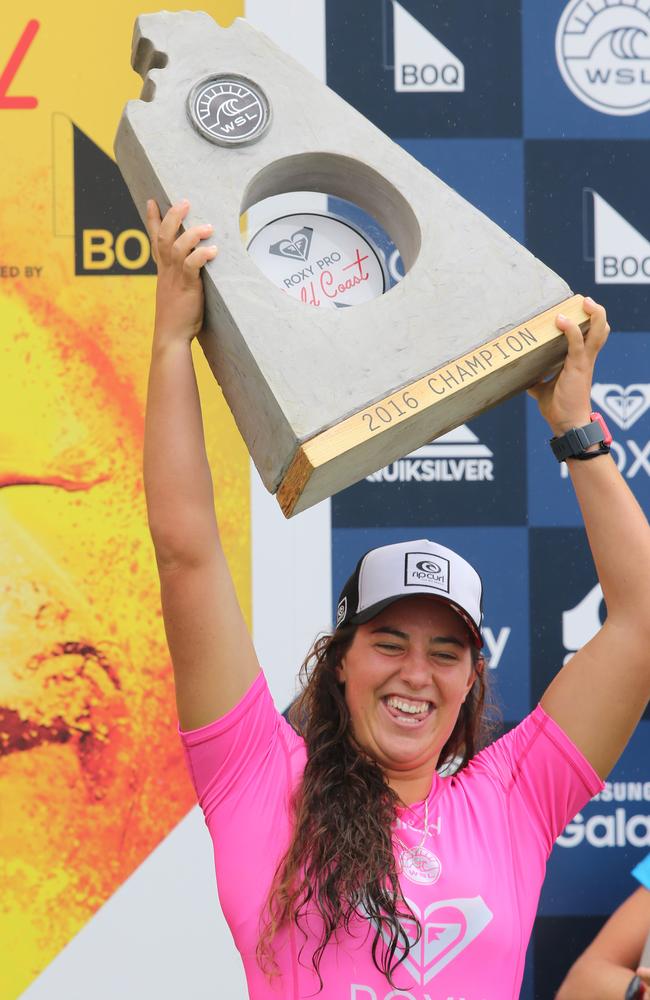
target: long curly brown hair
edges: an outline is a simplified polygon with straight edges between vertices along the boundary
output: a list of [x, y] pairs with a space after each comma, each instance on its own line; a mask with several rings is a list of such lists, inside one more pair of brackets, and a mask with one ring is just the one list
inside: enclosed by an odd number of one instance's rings
[[[299, 671], [303, 690], [289, 712], [290, 721], [306, 742], [307, 760], [302, 781], [293, 798], [294, 833], [291, 844], [276, 871], [262, 919], [257, 951], [258, 962], [271, 980], [279, 973], [272, 942], [277, 931], [293, 921], [307, 941], [306, 912], [315, 910], [322, 921], [322, 936], [312, 955], [312, 964], [323, 989], [320, 964], [326, 946], [338, 927], [348, 932], [352, 921], [362, 913], [376, 928], [371, 952], [374, 964], [394, 988], [393, 974], [422, 934], [420, 925], [401, 892], [390, 834], [399, 800], [376, 761], [358, 744], [353, 734], [343, 684], [337, 679], [337, 668], [353, 640], [357, 627], [350, 625], [318, 638]], [[490, 737], [493, 726], [486, 710], [491, 705], [484, 662], [478, 649], [471, 647], [477, 677], [460, 711], [455, 727], [439, 755], [441, 764], [453, 760], [455, 770], [461, 770]], [[417, 927], [417, 938], [410, 941], [400, 921], [405, 919]]]

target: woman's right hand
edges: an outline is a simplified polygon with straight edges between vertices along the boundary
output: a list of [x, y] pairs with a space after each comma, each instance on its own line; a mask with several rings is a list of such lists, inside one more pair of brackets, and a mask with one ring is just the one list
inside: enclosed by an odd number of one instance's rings
[[147, 203], [147, 227], [151, 242], [153, 256], [157, 269], [155, 336], [157, 340], [182, 340], [189, 341], [199, 334], [203, 323], [204, 297], [200, 271], [205, 264], [216, 256], [217, 246], [197, 245], [212, 234], [213, 228], [210, 224], [192, 227], [179, 235], [179, 229], [189, 210], [190, 205], [187, 199], [171, 206], [162, 220], [156, 201], [150, 199]]

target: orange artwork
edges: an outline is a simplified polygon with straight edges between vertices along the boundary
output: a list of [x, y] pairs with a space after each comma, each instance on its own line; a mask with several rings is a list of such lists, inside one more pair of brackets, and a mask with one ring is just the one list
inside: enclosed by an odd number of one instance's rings
[[[114, 176], [110, 145], [124, 101], [138, 96], [141, 82], [128, 65], [134, 16], [158, 6], [119, 1], [101, 21], [101, 47], [86, 5], [66, 0], [56, 6], [39, 0], [26, 14], [4, 12], [0, 54], [0, 131], [3, 153], [3, 181], [0, 190], [0, 316], [2, 371], [0, 442], [0, 840], [0, 998], [12, 1000], [26, 988], [192, 807], [194, 799], [178, 743], [171, 671], [163, 633], [153, 552], [147, 529], [141, 474], [144, 408], [155, 277], [148, 275], [142, 237], [121, 241], [123, 267], [111, 270], [102, 254], [84, 257], [88, 227], [107, 231], [132, 212], [134, 227], [143, 228]], [[222, 534], [244, 609], [249, 613], [249, 466], [247, 454], [215, 383], [200, 357], [198, 361], [209, 453], [215, 477]], [[225, 24], [241, 11], [239, 3], [227, 2], [210, 11]], [[84, 150], [96, 158], [98, 172], [84, 174]]]

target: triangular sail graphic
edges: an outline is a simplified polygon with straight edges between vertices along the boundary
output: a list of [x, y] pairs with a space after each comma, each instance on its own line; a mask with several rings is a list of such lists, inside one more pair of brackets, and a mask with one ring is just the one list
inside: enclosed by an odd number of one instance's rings
[[594, 208], [595, 279], [598, 284], [650, 284], [650, 242], [600, 195], [593, 190]]
[[394, 86], [396, 92], [420, 93], [425, 92], [464, 92], [464, 64], [396, 0], [393, 0], [394, 18]]

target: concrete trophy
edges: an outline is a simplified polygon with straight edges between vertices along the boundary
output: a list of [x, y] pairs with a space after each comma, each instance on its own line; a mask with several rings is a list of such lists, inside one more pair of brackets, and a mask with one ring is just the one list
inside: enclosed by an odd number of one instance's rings
[[[158, 13], [137, 18], [131, 63], [145, 80], [141, 98], [126, 104], [115, 142], [116, 159], [141, 215], [148, 197], [156, 197], [162, 210], [183, 196], [192, 202], [187, 226], [211, 221], [221, 253], [205, 268], [206, 326], [200, 342], [263, 480], [289, 517], [517, 393], [561, 364], [566, 349], [564, 336], [554, 325], [558, 309], [588, 328], [588, 317], [566, 283], [243, 19], [224, 29], [203, 12]], [[321, 192], [351, 201], [383, 225], [402, 256], [406, 276], [386, 293], [382, 263], [371, 244], [354, 226], [326, 215], [319, 220], [292, 213], [259, 231], [246, 249], [240, 233], [240, 215], [266, 197], [298, 191]]]

